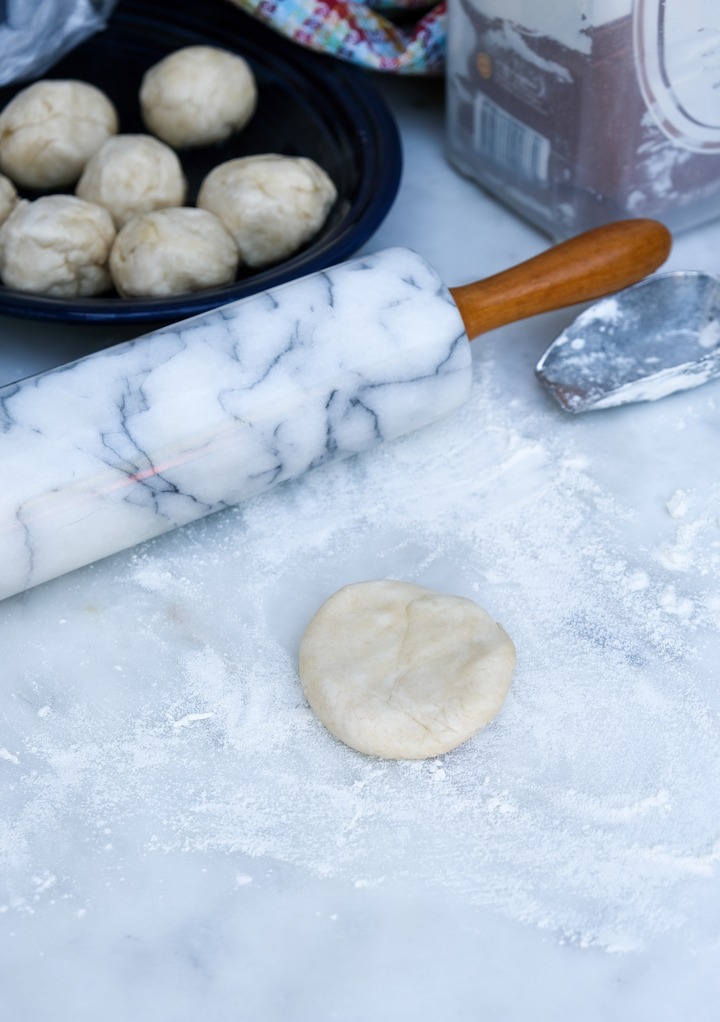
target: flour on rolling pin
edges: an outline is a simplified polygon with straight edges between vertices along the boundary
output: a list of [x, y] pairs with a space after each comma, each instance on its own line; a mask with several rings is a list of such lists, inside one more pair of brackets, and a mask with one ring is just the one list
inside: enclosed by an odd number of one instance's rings
[[335, 268], [158, 331], [0, 390], [0, 464], [4, 481], [0, 503], [0, 599], [226, 507], [332, 459], [352, 455], [436, 421], [466, 401], [471, 385], [470, 349], [458, 309], [434, 269], [409, 249], [391, 249]]
[[642, 279], [666, 259], [671, 241], [665, 226], [653, 220], [629, 220], [599, 227], [486, 279], [449, 290], [423, 258], [405, 248], [392, 249], [330, 269], [155, 332], [0, 391], [0, 469], [6, 482], [0, 505], [0, 554], [5, 570], [0, 599], [260, 493], [328, 461], [358, 453], [432, 423], [465, 403], [471, 388], [471, 359], [468, 338], [517, 320], [607, 294]]

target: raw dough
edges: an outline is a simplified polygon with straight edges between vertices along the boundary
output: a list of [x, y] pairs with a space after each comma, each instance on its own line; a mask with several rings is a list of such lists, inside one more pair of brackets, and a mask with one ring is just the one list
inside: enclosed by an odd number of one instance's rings
[[68, 186], [77, 180], [90, 156], [107, 138], [118, 131], [118, 117], [114, 106], [105, 94], [94, 86], [76, 80], [41, 80], [19, 92], [0, 113], [0, 169], [17, 184], [31, 188], [43, 189]]
[[186, 195], [187, 185], [180, 161], [174, 151], [164, 143], [149, 135], [135, 134], [121, 134], [108, 139], [90, 158], [75, 189], [77, 196], [103, 206], [109, 211], [117, 228], [121, 227], [134, 216], [156, 209], [183, 205]]
[[18, 201], [17, 191], [11, 181], [6, 177], [0, 174], [0, 225], [1, 227]]
[[368, 581], [343, 587], [324, 603], [307, 628], [300, 644], [299, 669], [303, 689], [312, 709], [332, 734], [357, 751], [389, 759], [417, 759], [440, 755], [463, 743], [497, 715], [507, 694], [516, 660], [515, 647], [504, 629], [473, 601], [460, 597], [443, 595], [418, 585], [396, 581]]
[[140, 103], [144, 122], [151, 132], [176, 148], [203, 146], [223, 141], [244, 127], [254, 112], [257, 104], [257, 88], [251, 68], [243, 58], [219, 48], [198, 45], [178, 49], [147, 71], [141, 84]]
[[291, 255], [316, 234], [325, 221], [337, 194], [335, 186], [325, 171], [308, 158], [265, 154], [230, 160], [214, 168], [201, 184], [197, 205], [209, 210], [219, 217], [236, 240], [242, 262], [251, 267], [259, 267], [278, 261]]
[[232, 238], [214, 215], [204, 210], [186, 207], [158, 210], [133, 218], [119, 232], [110, 256], [110, 268], [116, 288], [122, 296], [165, 296], [190, 292], [227, 283], [235, 277], [238, 263], [238, 253]]
[[89, 296], [109, 290], [111, 283], [107, 262], [115, 236], [115, 230], [109, 213], [101, 207], [70, 195], [44, 196], [32, 202], [20, 200], [0, 230], [0, 277], [7, 286], [25, 291], [61, 297]]

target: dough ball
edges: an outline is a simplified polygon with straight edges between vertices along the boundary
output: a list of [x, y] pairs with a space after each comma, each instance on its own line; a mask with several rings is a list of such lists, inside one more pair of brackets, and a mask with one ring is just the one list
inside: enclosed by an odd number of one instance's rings
[[87, 160], [107, 138], [118, 131], [118, 117], [113, 104], [101, 90], [84, 82], [72, 80], [44, 80], [35, 83], [18, 93], [0, 113], [0, 169], [16, 183], [29, 188], [45, 189], [68, 186], [78, 179]]
[[108, 266], [108, 258], [115, 236], [115, 229], [109, 213], [101, 207], [70, 195], [54, 195], [40, 198], [32, 202], [20, 200], [0, 230], [0, 276], [6, 285], [20, 290], [60, 297], [91, 296], [109, 289], [111, 282]]
[[276, 262], [291, 255], [316, 234], [325, 221], [337, 195], [335, 186], [325, 171], [310, 159], [268, 154], [234, 159], [217, 166], [204, 178], [197, 200], [198, 206], [209, 210], [219, 217], [236, 240], [242, 262], [251, 267], [258, 267]]
[[17, 192], [11, 181], [6, 177], [0, 174], [0, 226], [5, 222], [18, 200]]
[[169, 146], [149, 135], [121, 134], [108, 139], [89, 159], [75, 190], [79, 197], [103, 206], [109, 211], [117, 228], [121, 227], [134, 216], [157, 209], [183, 205], [188, 188], [179, 158]]
[[143, 78], [139, 96], [142, 115], [148, 130], [175, 148], [196, 147], [223, 141], [244, 127], [254, 112], [257, 104], [257, 88], [251, 68], [243, 58], [219, 48], [199, 45], [179, 49], [149, 69]]
[[110, 268], [115, 285], [121, 296], [148, 296], [161, 297], [196, 291], [230, 282], [235, 276], [238, 263], [238, 253], [233, 240], [217, 218], [207, 211], [186, 207], [158, 210], [133, 218], [119, 232], [110, 257]]
[[508, 692], [516, 657], [513, 643], [500, 625], [472, 600], [440, 594], [415, 584], [393, 581], [369, 581], [343, 587], [322, 605], [306, 630], [300, 645], [299, 670], [303, 688], [312, 710], [333, 735], [359, 752], [391, 759], [415, 759], [438, 756], [462, 744], [497, 715]]

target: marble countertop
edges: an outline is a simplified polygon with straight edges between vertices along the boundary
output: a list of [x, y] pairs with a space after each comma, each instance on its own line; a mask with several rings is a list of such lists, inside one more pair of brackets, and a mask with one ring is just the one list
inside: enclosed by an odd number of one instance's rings
[[[720, 479], [717, 467], [720, 381], [649, 404], [570, 418], [555, 406], [533, 378], [533, 364], [575, 313], [564, 310], [494, 332], [473, 344], [474, 396], [446, 421], [349, 461], [333, 464], [252, 500], [0, 603], [0, 792], [0, 1002], [6, 1019], [176, 1022], [201, 1016], [211, 1020], [570, 1020], [715, 1019], [720, 988]], [[357, 755], [328, 737], [303, 702], [295, 667], [298, 639], [320, 602], [345, 583], [388, 576], [475, 598], [503, 623], [516, 642], [519, 660], [511, 693], [500, 717], [475, 739], [441, 760], [386, 764]], [[402, 126], [405, 174], [396, 205], [365, 251], [400, 244], [419, 250], [452, 286], [491, 274], [544, 249], [548, 240], [454, 172], [445, 160], [441, 84], [376, 79]], [[0, 379], [8, 383], [138, 332], [0, 320]], [[720, 221], [677, 238], [668, 268], [720, 269]]]

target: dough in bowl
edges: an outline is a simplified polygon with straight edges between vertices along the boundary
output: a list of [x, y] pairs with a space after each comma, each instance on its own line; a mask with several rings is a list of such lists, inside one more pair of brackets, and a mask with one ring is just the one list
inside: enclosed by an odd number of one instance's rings
[[237, 270], [238, 254], [233, 240], [217, 218], [207, 211], [189, 207], [156, 210], [133, 218], [119, 232], [110, 256], [112, 278], [119, 293], [128, 297], [161, 297], [190, 292], [227, 283], [233, 279]]
[[114, 105], [101, 90], [87, 83], [74, 80], [41, 80], [22, 90], [0, 111], [0, 170], [19, 185], [35, 189], [47, 189], [67, 186], [77, 181], [88, 159], [107, 138], [118, 131], [118, 117]]
[[156, 209], [183, 205], [186, 196], [187, 184], [179, 158], [169, 146], [150, 135], [136, 134], [119, 134], [108, 139], [88, 160], [75, 190], [77, 196], [104, 206], [110, 213], [118, 229], [134, 216]]
[[248, 63], [240, 56], [219, 48], [196, 44], [176, 50], [147, 71], [141, 85], [139, 97], [143, 120], [150, 131], [175, 148], [198, 147], [223, 141], [243, 128], [254, 112], [257, 104], [257, 89], [253, 73]]
[[110, 289], [111, 283], [107, 260], [115, 237], [115, 229], [109, 213], [101, 207], [70, 195], [44, 196], [32, 202], [24, 200], [18, 202], [0, 230], [0, 277], [5, 285], [19, 290], [59, 297], [91, 296]]
[[5, 222], [18, 200], [17, 192], [10, 179], [0, 174], [0, 227]]
[[316, 234], [324, 223], [337, 195], [336, 189], [328, 174], [313, 161], [304, 157], [290, 157], [274, 154], [265, 154], [234, 159], [218, 165], [203, 180], [196, 204], [216, 214], [234, 237], [243, 263], [251, 267], [259, 267], [279, 261], [291, 255]]
[[331, 733], [356, 751], [388, 759], [417, 759], [438, 756], [465, 742], [497, 715], [508, 692], [516, 660], [515, 647], [504, 629], [484, 610], [470, 599], [442, 594], [412, 583], [388, 580], [361, 582], [342, 588], [321, 606], [304, 633], [300, 646], [299, 671], [304, 692], [313, 711]]

